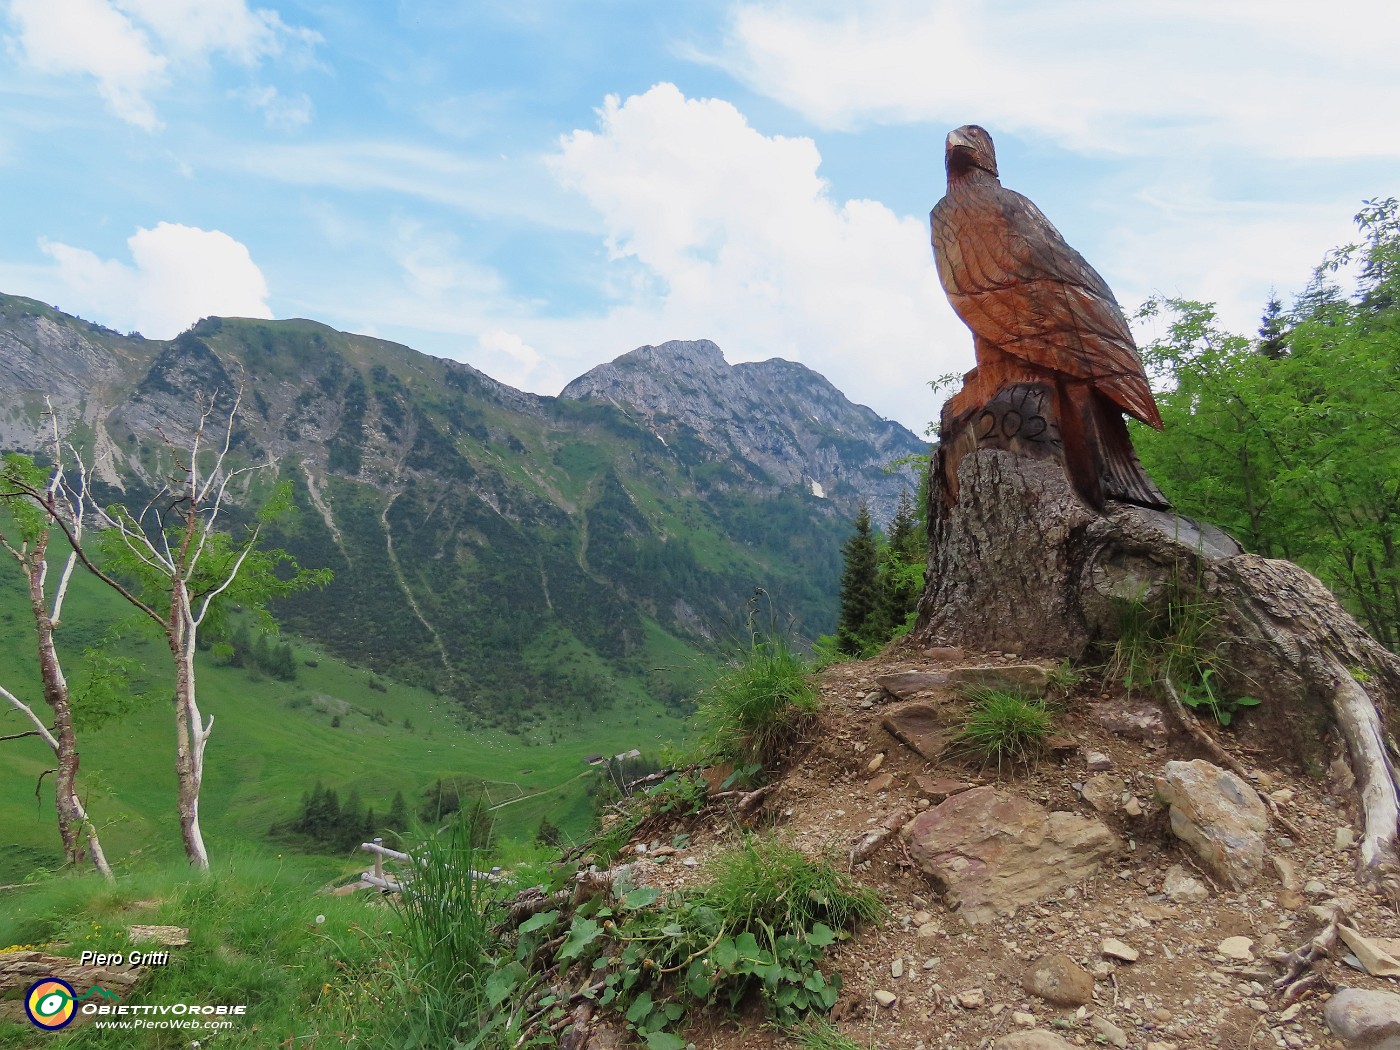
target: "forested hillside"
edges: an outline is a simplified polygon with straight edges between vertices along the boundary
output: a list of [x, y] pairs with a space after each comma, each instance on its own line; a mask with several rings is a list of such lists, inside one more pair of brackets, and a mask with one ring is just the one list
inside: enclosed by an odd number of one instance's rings
[[[515, 730], [557, 714], [570, 720], [609, 704], [624, 680], [677, 702], [697, 684], [685, 653], [721, 650], [741, 637], [746, 601], [760, 589], [799, 636], [814, 637], [833, 628], [844, 523], [861, 499], [890, 510], [912, 474], [885, 468], [927, 447], [906, 430], [850, 403], [819, 375], [780, 361], [729, 367], [713, 343], [675, 343], [647, 349], [656, 371], [683, 373], [700, 348], [707, 373], [689, 385], [690, 408], [672, 404], [684, 427], [616, 398], [538, 397], [510, 389], [462, 363], [430, 358], [397, 344], [338, 332], [313, 322], [207, 318], [170, 343], [125, 337], [19, 297], [0, 298], [0, 445], [33, 450], [47, 397], [111, 495], [138, 503], [167, 469], [159, 436], [191, 425], [197, 393], [245, 389], [232, 453], [242, 465], [259, 465], [238, 501], [246, 515], [276, 479], [291, 483], [299, 514], [267, 536], [305, 566], [331, 568], [332, 584], [285, 600], [273, 608], [283, 625], [346, 659], [452, 698], [474, 717]], [[769, 441], [746, 450], [709, 410], [725, 401], [724, 384], [747, 372], [785, 377], [802, 402], [776, 400], [765, 419]]]

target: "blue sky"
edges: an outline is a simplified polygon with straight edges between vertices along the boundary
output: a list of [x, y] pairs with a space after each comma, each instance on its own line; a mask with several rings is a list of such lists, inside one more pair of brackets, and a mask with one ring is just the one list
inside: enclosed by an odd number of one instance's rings
[[1129, 312], [1153, 292], [1216, 301], [1231, 326], [1251, 332], [1271, 288], [1291, 299], [1329, 248], [1348, 239], [1362, 199], [1397, 195], [1400, 152], [1400, 4], [1278, 0], [803, 2], [306, 2], [243, 0], [0, 0], [0, 290], [34, 297], [121, 330], [168, 338], [205, 314], [312, 318], [469, 362], [507, 383], [544, 393], [635, 346], [677, 338], [714, 338], [732, 362], [782, 356], [816, 367], [855, 399], [920, 431], [939, 408], [926, 380], [972, 366], [971, 342], [939, 290], [928, 245], [927, 212], [943, 193], [942, 140], [950, 127], [977, 121], [995, 136], [1004, 185], [1028, 194], [1109, 282]]

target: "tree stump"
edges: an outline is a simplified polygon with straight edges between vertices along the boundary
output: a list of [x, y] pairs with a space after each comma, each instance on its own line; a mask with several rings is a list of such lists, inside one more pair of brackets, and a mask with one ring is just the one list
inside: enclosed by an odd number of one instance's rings
[[1392, 897], [1400, 896], [1400, 857], [1397, 853], [1397, 749], [1383, 727], [1400, 703], [1400, 659], [1369, 637], [1317, 579], [1294, 564], [1250, 555], [1219, 529], [1172, 513], [1109, 500], [1097, 511], [1077, 496], [1058, 457], [1059, 442], [977, 432], [970, 426], [945, 434], [930, 469], [928, 577], [913, 638], [920, 645], [945, 645], [1078, 660], [1094, 645], [1111, 645], [1119, 636], [1125, 603], [1141, 603], [1149, 612], [1184, 597], [1210, 609], [1207, 643], [1221, 655], [1226, 688], [1261, 699], [1237, 725], [1240, 741], [1256, 740], [1318, 772], [1327, 746], [1343, 746], [1356, 782], [1363, 828], [1357, 872], [1364, 883]]

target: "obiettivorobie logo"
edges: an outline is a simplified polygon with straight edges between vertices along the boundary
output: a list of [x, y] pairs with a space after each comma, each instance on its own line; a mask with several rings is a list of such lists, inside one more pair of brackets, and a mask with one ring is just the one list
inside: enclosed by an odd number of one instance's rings
[[[216, 1030], [230, 1028], [247, 1013], [247, 1004], [216, 1004], [186, 1003], [139, 1005], [122, 1003], [119, 995], [96, 985], [80, 997], [68, 982], [56, 977], [46, 977], [30, 986], [24, 1000], [26, 1013], [32, 1024], [44, 1031], [57, 1031], [71, 1024], [78, 1014], [96, 1017], [96, 1027], [128, 1029], [193, 1029]], [[95, 998], [107, 1000], [103, 1002], [84, 1001]]]
[[78, 1003], [94, 996], [100, 996], [108, 1000], [119, 1001], [119, 996], [99, 986], [95, 986], [82, 996], [78, 996], [72, 986], [59, 978], [50, 977], [38, 981], [29, 988], [24, 1001], [26, 1013], [31, 1023], [44, 1030], [56, 1031], [70, 1025], [78, 1011]]

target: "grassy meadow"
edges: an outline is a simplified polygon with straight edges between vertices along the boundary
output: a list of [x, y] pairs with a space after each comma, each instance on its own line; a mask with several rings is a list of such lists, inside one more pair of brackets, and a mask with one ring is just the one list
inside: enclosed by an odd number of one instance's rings
[[[582, 760], [591, 753], [613, 754], [636, 747], [650, 754], [687, 733], [683, 711], [652, 700], [638, 683], [619, 680], [609, 706], [587, 718], [536, 716], [517, 734], [475, 727], [456, 704], [341, 661], [293, 641], [298, 675], [291, 683], [216, 663], [209, 653], [200, 653], [198, 677], [201, 708], [216, 719], [207, 752], [200, 818], [212, 858], [249, 850], [275, 856], [295, 849], [268, 836], [272, 824], [294, 818], [303, 795], [319, 780], [345, 799], [353, 789], [382, 818], [399, 789], [415, 812], [426, 788], [440, 778], [483, 782], [501, 836], [518, 840], [531, 838], [544, 816], [571, 838], [585, 832], [592, 814], [588, 791], [597, 773]], [[80, 574], [75, 579], [59, 640], [69, 678], [81, 688], [80, 654], [116, 622], [131, 624], [118, 647], [145, 667], [145, 685], [155, 698], [95, 728], [84, 728], [79, 706], [80, 785], [117, 873], [179, 857], [180, 845], [175, 813], [174, 730], [167, 689], [169, 652], [151, 628], [136, 625], [122, 601]], [[37, 869], [53, 869], [60, 860], [50, 778], [39, 779], [53, 765], [51, 752], [36, 738], [0, 742], [0, 885], [22, 881]], [[29, 611], [18, 570], [0, 569], [0, 682], [42, 710]], [[676, 682], [702, 679], [709, 668], [658, 629], [648, 631], [648, 665]], [[539, 643], [563, 667], [588, 656], [567, 638]], [[7, 706], [0, 714], [0, 737], [25, 731], [29, 724]], [[346, 855], [342, 869], [360, 859]]]

